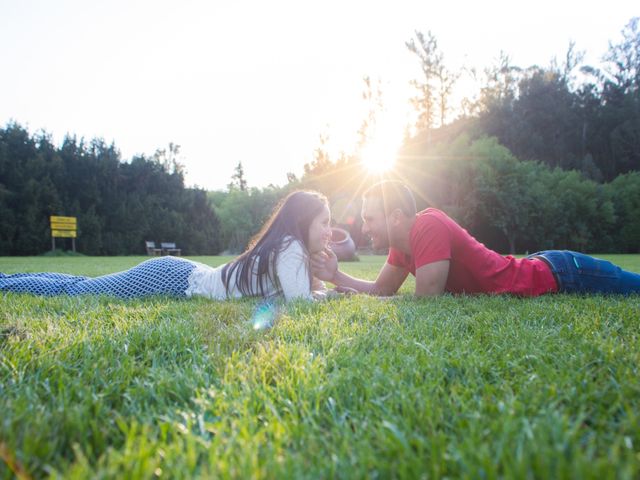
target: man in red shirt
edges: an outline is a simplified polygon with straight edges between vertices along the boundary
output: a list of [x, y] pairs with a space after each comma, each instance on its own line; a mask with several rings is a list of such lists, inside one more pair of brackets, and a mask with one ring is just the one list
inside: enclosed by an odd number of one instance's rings
[[390, 248], [388, 258], [374, 282], [354, 278], [340, 271], [334, 254], [329, 250], [312, 256], [312, 266], [316, 277], [333, 283], [339, 288], [378, 295], [394, 295], [411, 272], [416, 278], [416, 296], [438, 295], [445, 292], [473, 294], [480, 293], [534, 296], [556, 292], [597, 293], [640, 293], [640, 274], [625, 271], [607, 261], [570, 251], [544, 251], [519, 259], [509, 256], [503, 256], [484, 246], [442, 211], [432, 208], [417, 213], [413, 195], [406, 185], [393, 181], [386, 181], [375, 185], [364, 193], [362, 211], [363, 233], [370, 235], [374, 249]]

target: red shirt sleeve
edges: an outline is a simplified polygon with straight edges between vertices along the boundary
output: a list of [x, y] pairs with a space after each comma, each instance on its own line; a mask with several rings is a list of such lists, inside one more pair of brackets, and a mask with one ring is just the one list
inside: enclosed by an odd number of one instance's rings
[[399, 251], [394, 248], [389, 248], [389, 251], [387, 259], [387, 263], [393, 266], [409, 269], [410, 266], [407, 260], [406, 255]]
[[451, 243], [451, 233], [445, 224], [431, 215], [427, 214], [421, 216], [417, 219], [411, 232], [410, 243], [416, 269], [427, 264], [443, 260], [450, 260], [452, 247]]

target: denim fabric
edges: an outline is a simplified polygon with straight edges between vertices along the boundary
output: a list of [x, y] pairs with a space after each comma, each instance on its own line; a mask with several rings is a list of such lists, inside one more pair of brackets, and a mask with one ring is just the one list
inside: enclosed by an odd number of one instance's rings
[[9, 291], [19, 293], [31, 293], [36, 295], [49, 296], [65, 294], [70, 295], [93, 294], [113, 296], [124, 299], [145, 297], [151, 295], [168, 295], [181, 297], [185, 296], [188, 285], [189, 276], [196, 266], [194, 262], [184, 259], [168, 256], [148, 260], [126, 271], [93, 278], [55, 273], [23, 273], [8, 275], [0, 274], [0, 291]]
[[548, 250], [535, 253], [528, 257], [542, 257], [550, 267], [558, 283], [558, 292], [569, 293], [576, 293], [631, 294], [635, 293], [640, 294], [640, 274], [626, 271], [611, 262], [573, 251]]

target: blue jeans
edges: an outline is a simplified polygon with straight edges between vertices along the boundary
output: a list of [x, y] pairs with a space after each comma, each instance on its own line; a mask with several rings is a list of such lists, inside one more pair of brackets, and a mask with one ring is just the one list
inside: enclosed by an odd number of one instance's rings
[[549, 265], [558, 284], [558, 291], [562, 293], [587, 293], [620, 294], [628, 295], [633, 293], [640, 294], [640, 274], [626, 271], [611, 262], [572, 251], [547, 250], [535, 253], [529, 256], [541, 258]]

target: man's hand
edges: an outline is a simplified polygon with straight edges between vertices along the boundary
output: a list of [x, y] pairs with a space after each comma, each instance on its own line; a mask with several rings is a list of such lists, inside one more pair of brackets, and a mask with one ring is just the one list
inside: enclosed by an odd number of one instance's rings
[[333, 282], [338, 270], [338, 262], [337, 257], [331, 249], [327, 248], [324, 251], [312, 254], [310, 258], [311, 268], [313, 276], [321, 280], [326, 281]]

